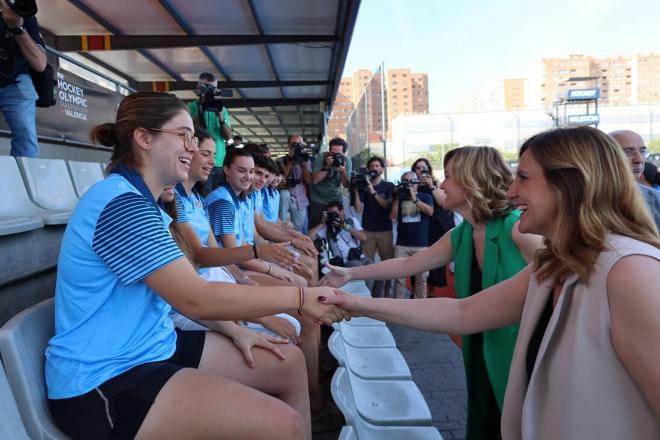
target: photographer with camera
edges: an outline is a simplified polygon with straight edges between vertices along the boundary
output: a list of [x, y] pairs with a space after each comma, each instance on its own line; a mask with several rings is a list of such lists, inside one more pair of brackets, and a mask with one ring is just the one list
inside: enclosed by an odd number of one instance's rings
[[[333, 265], [343, 267], [353, 267], [371, 264], [373, 261], [367, 256], [363, 254], [361, 244], [367, 240], [367, 236], [358, 219], [354, 217], [345, 215], [342, 201], [334, 201], [327, 204], [321, 215], [322, 222], [309, 229], [308, 236], [315, 240], [324, 238], [327, 242], [329, 251], [328, 262]], [[367, 281], [367, 285], [371, 288], [372, 281]]]
[[307, 195], [308, 187], [312, 181], [311, 170], [311, 157], [308, 149], [302, 137], [298, 134], [289, 135], [288, 142], [288, 154], [276, 160], [282, 170], [283, 178], [281, 185], [280, 198], [280, 217], [285, 223], [290, 222], [298, 232], [304, 233], [307, 229], [307, 208], [309, 205], [309, 200]]
[[[394, 249], [392, 227], [392, 221], [389, 216], [395, 188], [394, 184], [383, 179], [385, 163], [382, 157], [374, 156], [367, 160], [367, 174], [363, 184], [361, 180], [353, 184], [354, 198], [354, 206], [357, 213], [362, 213], [362, 222], [367, 238], [366, 242], [363, 247], [364, 252], [370, 259], [374, 260], [377, 251], [381, 261], [394, 257]], [[377, 297], [389, 296], [390, 281], [375, 281], [372, 296]]]
[[215, 167], [209, 176], [205, 186], [205, 192], [208, 194], [221, 184], [222, 168], [227, 148], [227, 141], [231, 136], [230, 116], [226, 108], [218, 97], [220, 96], [220, 91], [217, 87], [217, 81], [214, 75], [205, 71], [199, 75], [196, 93], [198, 100], [188, 103], [188, 109], [192, 118], [202, 128], [209, 132], [215, 141], [217, 146]]
[[[444, 192], [440, 187], [439, 181], [435, 178], [432, 167], [428, 159], [422, 157], [414, 161], [410, 169], [417, 175], [420, 183], [417, 191], [431, 194], [434, 202], [434, 210], [433, 215], [429, 224], [429, 243], [431, 244], [437, 241], [447, 232], [456, 226], [456, 216], [459, 215], [451, 211], [444, 209], [444, 200], [446, 196]], [[433, 292], [435, 286], [439, 287], [443, 287], [447, 285], [446, 268], [442, 266], [430, 271], [427, 281], [428, 285], [427, 288], [429, 292]]]
[[36, 101], [38, 97], [30, 75], [30, 71], [43, 72], [48, 64], [43, 41], [40, 34], [38, 22], [35, 16], [37, 12], [36, 2], [23, 0], [11, 3], [7, 0], [0, 0], [0, 108], [9, 126], [12, 138], [10, 154], [13, 156], [38, 157], [38, 147], [36, 121]]
[[[419, 192], [419, 181], [414, 172], [410, 171], [403, 174], [395, 195], [390, 214], [390, 218], [397, 221], [397, 239], [395, 249], [395, 258], [406, 258], [414, 255], [429, 246], [429, 222], [433, 212], [433, 197], [427, 193]], [[427, 280], [429, 272], [415, 273], [415, 284], [413, 288], [413, 298], [427, 298]], [[396, 298], [403, 298], [406, 288], [404, 279], [396, 279], [394, 292]]]
[[330, 202], [341, 200], [343, 196], [341, 187], [348, 188], [350, 183], [349, 177], [352, 170], [352, 164], [350, 159], [346, 155], [348, 144], [341, 138], [337, 137], [330, 140], [328, 151], [323, 154], [319, 154], [314, 161], [313, 168], [311, 192], [311, 199], [309, 217], [310, 224], [318, 224], [321, 220], [321, 213]]

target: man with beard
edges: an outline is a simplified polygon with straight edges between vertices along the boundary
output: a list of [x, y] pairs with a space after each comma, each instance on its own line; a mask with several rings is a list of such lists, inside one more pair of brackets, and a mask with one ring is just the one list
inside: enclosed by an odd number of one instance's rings
[[[367, 180], [367, 187], [362, 191], [354, 188], [355, 209], [358, 213], [362, 212], [362, 223], [367, 239], [363, 246], [363, 252], [373, 261], [377, 250], [381, 261], [392, 258], [394, 254], [392, 222], [389, 216], [395, 185], [382, 179], [385, 166], [384, 159], [378, 156], [373, 156], [368, 160], [367, 165], [369, 176]], [[391, 282], [375, 281], [372, 291], [372, 296], [377, 297], [387, 296]]]

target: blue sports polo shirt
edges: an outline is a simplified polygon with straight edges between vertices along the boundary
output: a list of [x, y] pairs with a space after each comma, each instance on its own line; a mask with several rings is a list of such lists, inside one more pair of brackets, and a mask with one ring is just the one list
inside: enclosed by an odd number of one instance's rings
[[[209, 247], [208, 239], [210, 231], [209, 217], [202, 198], [198, 193], [194, 191], [190, 194], [186, 193], [184, 188], [180, 184], [176, 186], [175, 196], [175, 200], [177, 211], [177, 223], [189, 223], [203, 246]], [[201, 267], [197, 269], [200, 274], [208, 271], [210, 269]]]
[[263, 211], [263, 200], [259, 191], [249, 194], [245, 199], [244, 204], [247, 210], [243, 230], [244, 242], [247, 244], [254, 244], [254, 235], [255, 225], [254, 221], [255, 215], [255, 209], [258, 213]]
[[137, 365], [168, 359], [175, 352], [176, 336], [169, 314], [171, 307], [143, 281], [147, 276], [183, 255], [164, 226], [166, 220], [154, 205], [120, 174], [113, 174], [89, 189], [79, 202], [70, 219], [63, 238], [58, 264], [55, 300], [55, 335], [49, 342], [46, 352], [45, 372], [49, 398], [56, 399], [75, 397], [83, 394]]
[[265, 188], [260, 192], [262, 192], [263, 202], [263, 212], [264, 218], [268, 221], [273, 223], [277, 223], [279, 218], [279, 214], [280, 194], [278, 190], [269, 188]]
[[235, 194], [232, 188], [226, 183], [217, 188], [208, 195], [205, 200], [209, 216], [211, 229], [219, 245], [223, 246], [220, 237], [227, 234], [235, 234], [237, 245], [242, 245], [246, 242], [244, 232], [245, 228], [244, 226], [248, 221], [249, 214], [247, 204]]

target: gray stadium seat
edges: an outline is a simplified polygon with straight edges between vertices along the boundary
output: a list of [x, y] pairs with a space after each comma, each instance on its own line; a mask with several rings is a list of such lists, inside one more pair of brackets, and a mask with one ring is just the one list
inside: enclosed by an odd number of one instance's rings
[[0, 188], [11, 189], [3, 191], [3, 203], [0, 203], [0, 217], [26, 217], [39, 218], [47, 225], [59, 225], [67, 223], [70, 215], [70, 211], [57, 211], [42, 209], [35, 205], [30, 199], [27, 192], [26, 187], [15, 159], [11, 156], [0, 156]]
[[44, 227], [44, 223], [41, 219], [32, 217], [0, 217], [0, 236], [14, 234], [28, 231]]
[[78, 201], [71, 179], [64, 160], [56, 159], [39, 159], [35, 158], [17, 157], [17, 162], [32, 201], [39, 206], [46, 209], [65, 211], [72, 211], [76, 205]]
[[336, 331], [330, 338], [328, 342], [328, 346], [331, 352], [341, 366], [348, 368], [356, 376], [366, 380], [411, 380], [411, 373], [407, 363], [398, 349], [394, 348], [356, 348], [343, 343], [341, 336]]
[[358, 348], [396, 348], [396, 343], [392, 334], [386, 326], [351, 326], [342, 322], [338, 324], [344, 342]]
[[0, 362], [0, 439], [29, 439], [22, 422], [3, 367], [2, 362]]
[[346, 437], [361, 440], [397, 440], [401, 439], [412, 440], [441, 440], [442, 438], [437, 430], [430, 426], [431, 416], [423, 397], [415, 385], [409, 381], [362, 381], [365, 385], [355, 382], [360, 380], [353, 377], [344, 368], [339, 367], [332, 379], [331, 388], [333, 399], [345, 417], [347, 425], [353, 428], [353, 437]]
[[49, 411], [46, 398], [46, 388], [44, 374], [44, 351], [50, 338], [54, 333], [54, 299], [50, 298], [16, 315], [0, 329], [0, 352], [10, 386], [16, 401], [19, 412], [30, 438], [35, 439], [64, 439], [68, 438], [55, 426]]
[[102, 165], [97, 162], [83, 162], [67, 160], [67, 165], [75, 191], [79, 198], [94, 184], [99, 181], [104, 179], [104, 175]]

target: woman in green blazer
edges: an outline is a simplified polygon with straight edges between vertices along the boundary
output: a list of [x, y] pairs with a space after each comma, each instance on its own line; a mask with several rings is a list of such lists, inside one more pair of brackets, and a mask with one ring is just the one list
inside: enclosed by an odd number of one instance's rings
[[[332, 270], [321, 281], [321, 285], [340, 286], [353, 279], [383, 279], [400, 278], [455, 262], [455, 278], [457, 297], [464, 298], [513, 276], [531, 262], [536, 251], [544, 246], [541, 236], [519, 233], [518, 222], [520, 214], [506, 198], [506, 191], [513, 181], [513, 175], [497, 150], [490, 147], [463, 147], [450, 151], [444, 158], [445, 181], [440, 185], [444, 193], [444, 208], [459, 213], [465, 220], [427, 249], [407, 259], [392, 259], [372, 265], [350, 268], [327, 266]], [[468, 412], [467, 439], [488, 439], [500, 437], [500, 415], [512, 356], [517, 334], [517, 324], [463, 337], [462, 343], [468, 387]]]

